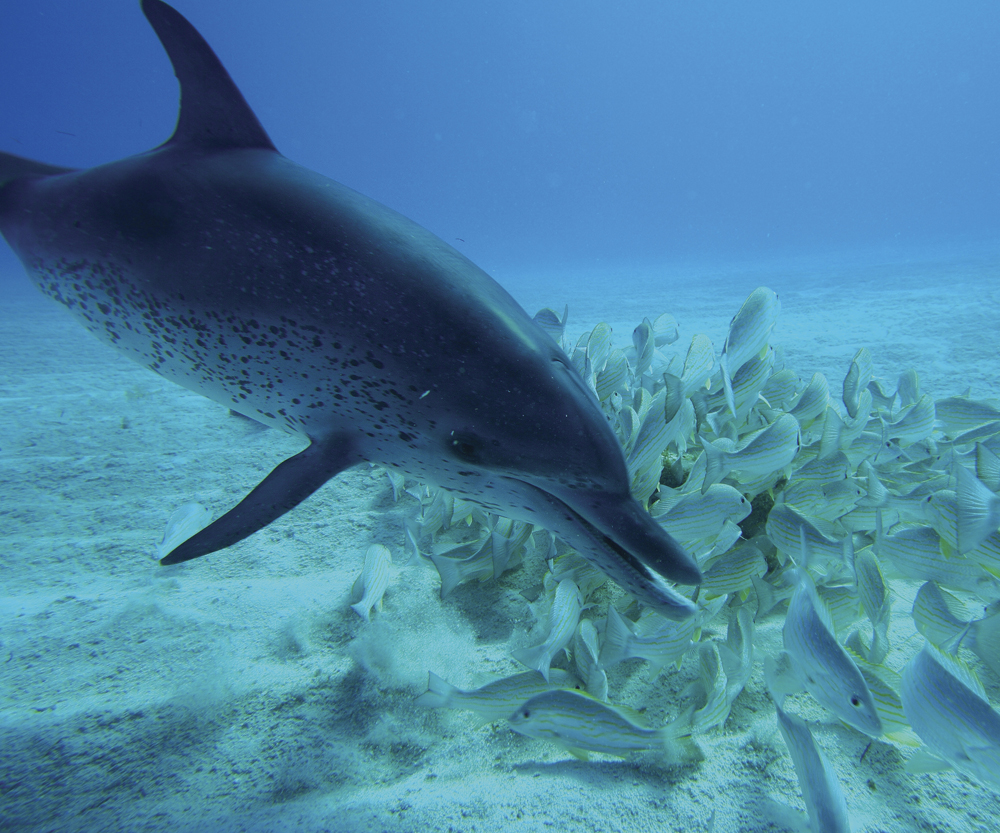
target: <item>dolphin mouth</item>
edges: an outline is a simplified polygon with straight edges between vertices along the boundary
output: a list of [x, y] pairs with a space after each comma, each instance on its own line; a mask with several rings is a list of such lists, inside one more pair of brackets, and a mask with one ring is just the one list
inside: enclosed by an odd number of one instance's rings
[[582, 500], [569, 500], [550, 489], [517, 478], [506, 476], [507, 480], [544, 496], [550, 508], [565, 513], [571, 521], [581, 526], [590, 537], [601, 544], [638, 575], [647, 575], [651, 572], [680, 584], [696, 585], [701, 583], [703, 576], [696, 560], [651, 517], [631, 495], [620, 497], [591, 493]]

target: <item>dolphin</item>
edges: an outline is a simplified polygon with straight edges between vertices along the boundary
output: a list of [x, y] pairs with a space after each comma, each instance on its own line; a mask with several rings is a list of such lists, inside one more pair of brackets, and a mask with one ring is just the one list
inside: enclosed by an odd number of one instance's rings
[[169, 56], [182, 93], [177, 126], [169, 141], [147, 152], [85, 170], [63, 169], [0, 152], [0, 230], [40, 290], [68, 308], [92, 333], [158, 374], [255, 420], [302, 437], [306, 448], [277, 466], [237, 505], [161, 558], [172, 565], [229, 547], [278, 519], [343, 470], [367, 460], [462, 495], [493, 512], [547, 527], [640, 601], [673, 618], [690, 617], [696, 606], [664, 579], [694, 585], [702, 579], [697, 562], [632, 498], [623, 451], [597, 400], [559, 347], [491, 277], [438, 237], [387, 207], [281, 156], [210, 46], [183, 16], [161, 0], [142, 0], [141, 8]]

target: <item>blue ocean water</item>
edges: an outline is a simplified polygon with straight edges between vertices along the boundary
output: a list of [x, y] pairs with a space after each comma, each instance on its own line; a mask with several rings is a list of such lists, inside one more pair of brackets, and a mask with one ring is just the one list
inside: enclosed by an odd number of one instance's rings
[[[389, 205], [440, 235], [497, 277], [528, 266], [589, 267], [596, 263], [753, 259], [860, 247], [904, 254], [914, 246], [995, 243], [1000, 225], [997, 160], [1000, 11], [990, 2], [684, 4], [651, 2], [345, 3], [206, 0], [179, 7], [214, 46], [282, 153]], [[0, 37], [2, 140], [5, 149], [60, 165], [90, 166], [148, 149], [168, 137], [175, 120], [177, 88], [162, 50], [132, 0], [84, 4], [42, 0], [6, 5]], [[5, 250], [4, 274], [17, 268]]]
[[[996, 398], [996, 283], [1000, 258], [1000, 104], [1000, 10], [991, 3], [692, 4], [664, 3], [179, 2], [175, 4], [212, 44], [281, 152], [418, 220], [490, 272], [529, 309], [569, 304], [572, 336], [610, 319], [621, 347], [644, 315], [673, 312], [685, 335], [706, 330], [720, 349], [730, 318], [753, 287], [766, 283], [784, 297], [782, 342], [796, 371], [826, 373], [835, 394], [854, 351], [871, 343], [879, 373], [890, 380], [912, 365], [936, 398], [965, 391]], [[506, 642], [527, 616], [509, 597], [522, 585], [462, 587], [450, 603], [438, 606], [433, 571], [388, 598], [389, 621], [360, 631], [343, 607], [367, 540], [383, 539], [401, 551], [405, 507], [390, 505], [383, 480], [357, 471], [239, 562], [163, 577], [149, 565], [133, 574], [124, 544], [144, 553], [172, 508], [193, 498], [221, 507], [294, 449], [288, 439], [254, 432], [199, 398], [113, 356], [61, 311], [25, 294], [28, 281], [9, 248], [0, 247], [0, 286], [5, 292], [3, 381], [10, 519], [4, 550], [4, 604], [15, 702], [5, 703], [4, 821], [16, 829], [500, 829], [643, 829], [703, 829], [715, 800], [724, 808], [715, 829], [766, 830], [772, 822], [724, 803], [720, 782], [746, 802], [765, 794], [799, 795], [788, 761], [779, 775], [763, 775], [783, 741], [752, 733], [732, 743], [710, 739], [704, 768], [663, 781], [661, 768], [555, 759], [535, 767], [539, 749], [444, 718], [430, 732], [407, 687], [424, 685], [428, 655], [469, 687], [488, 669], [512, 673]], [[64, 166], [93, 166], [152, 148], [168, 136], [176, 119], [177, 87], [162, 49], [134, 2], [41, 2], [10, 4], [0, 12], [0, 150]], [[996, 798], [954, 775], [907, 780], [899, 753], [876, 745], [863, 779], [850, 782], [865, 742], [814, 709], [822, 744], [843, 775], [858, 830], [987, 830]], [[661, 682], [650, 715], [675, 714], [683, 686]], [[736, 728], [772, 710], [758, 678]], [[647, 689], [630, 676], [611, 678], [623, 700]], [[335, 547], [314, 537], [344, 514], [357, 520], [335, 528]], [[266, 706], [249, 706], [253, 685], [240, 675], [257, 675]], [[83, 636], [44, 627], [61, 616]], [[341, 705], [354, 699], [373, 710], [360, 717]], [[76, 656], [82, 642], [95, 660]]]

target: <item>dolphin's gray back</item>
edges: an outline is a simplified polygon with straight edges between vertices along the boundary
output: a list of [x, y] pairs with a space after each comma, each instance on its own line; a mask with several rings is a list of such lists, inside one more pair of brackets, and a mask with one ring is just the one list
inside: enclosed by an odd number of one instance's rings
[[559, 347], [494, 280], [438, 237], [383, 205], [280, 156], [210, 47], [184, 18], [160, 0], [143, 0], [142, 7], [166, 49], [181, 85], [181, 110], [173, 137], [150, 152], [79, 172], [0, 155], [0, 229], [42, 291], [68, 307], [95, 334], [158, 373], [257, 420], [309, 438], [308, 448], [278, 466], [243, 501], [169, 554], [165, 562], [183, 561], [228, 546], [271, 522], [345, 468], [363, 460], [395, 466], [413, 477], [454, 490], [499, 513], [540, 523], [557, 532], [650, 604], [673, 614], [691, 615], [691, 601], [668, 594], [645, 564], [685, 581], [700, 581], [698, 566], [631, 497], [623, 452], [597, 401]]
[[[460, 366], [468, 352], [491, 351], [503, 362], [503, 345], [489, 344], [499, 319], [527, 324], [527, 314], [491, 279], [450, 246], [397, 213], [268, 149], [235, 149], [209, 155], [170, 143], [149, 153], [93, 169], [18, 182], [0, 192], [0, 227], [42, 291], [68, 307], [91, 331], [157, 372], [263, 422], [301, 433], [322, 433], [333, 421], [371, 416], [404, 398], [419, 412], [419, 397]], [[400, 389], [391, 379], [405, 377], [415, 390]]]

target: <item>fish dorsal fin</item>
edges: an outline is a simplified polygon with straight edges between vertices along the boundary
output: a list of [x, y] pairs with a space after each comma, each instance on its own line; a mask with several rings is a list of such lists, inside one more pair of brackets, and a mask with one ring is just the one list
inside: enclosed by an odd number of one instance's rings
[[181, 99], [178, 121], [174, 133], [167, 144], [187, 144], [208, 148], [256, 148], [276, 150], [264, 129], [210, 46], [191, 24], [179, 13], [161, 0], [142, 0], [142, 9], [165, 49], [180, 85]]

